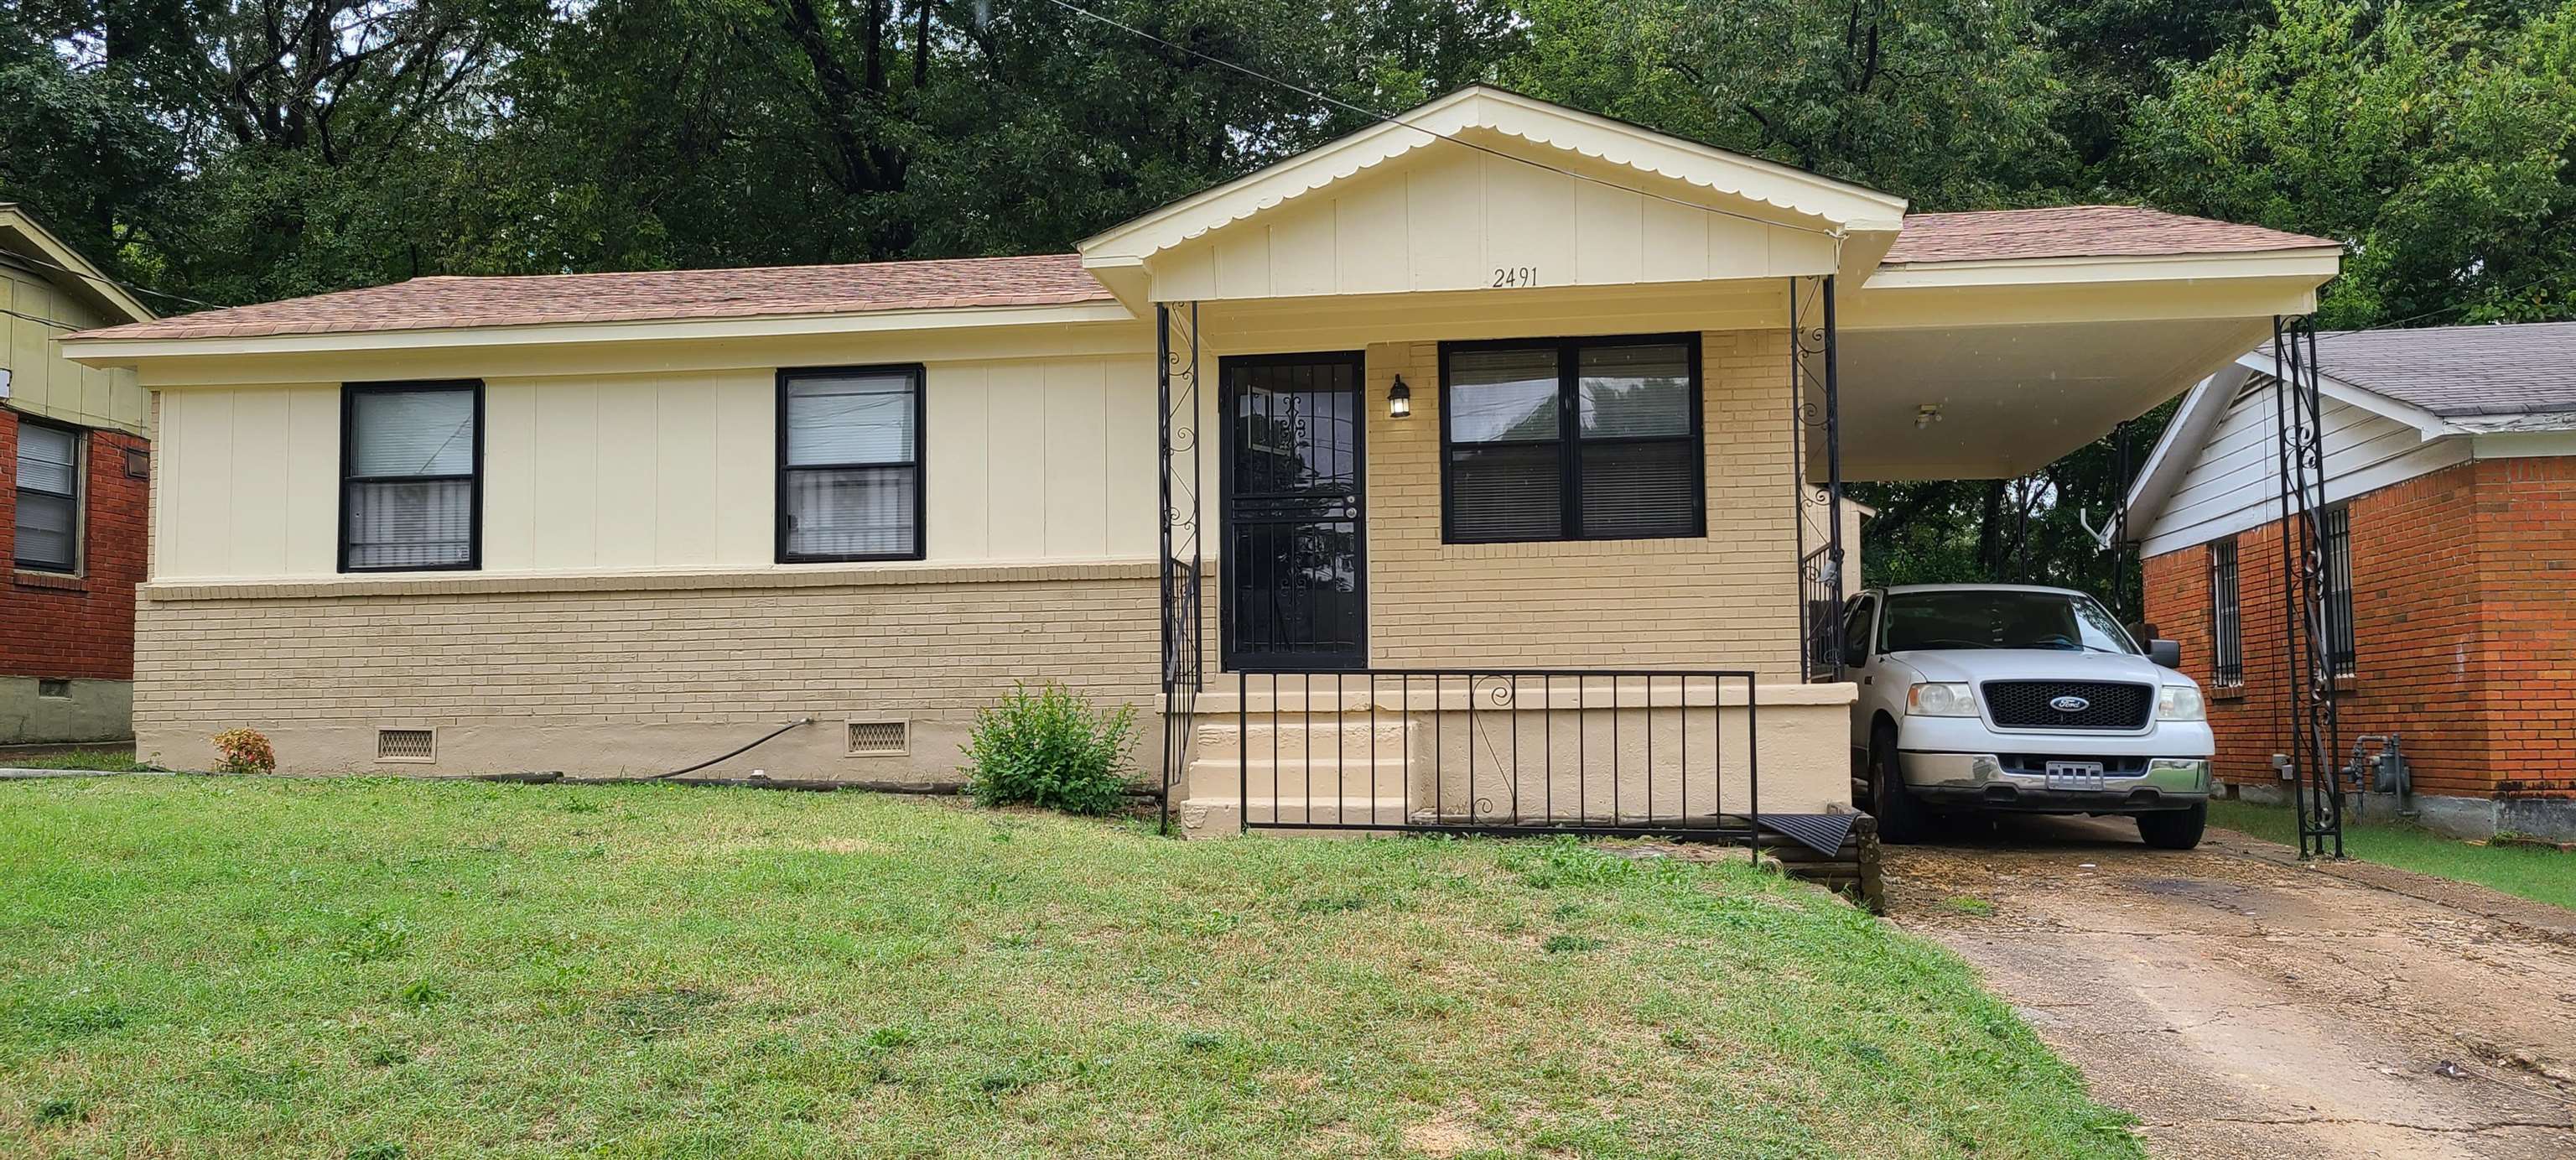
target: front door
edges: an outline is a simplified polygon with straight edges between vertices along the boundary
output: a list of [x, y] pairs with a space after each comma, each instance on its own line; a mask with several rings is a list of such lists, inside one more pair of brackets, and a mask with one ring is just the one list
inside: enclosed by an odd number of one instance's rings
[[1362, 398], [1363, 356], [1358, 352], [1225, 358], [1219, 363], [1227, 434], [1222, 464], [1224, 496], [1223, 661], [1237, 671], [1365, 668], [1367, 662]]

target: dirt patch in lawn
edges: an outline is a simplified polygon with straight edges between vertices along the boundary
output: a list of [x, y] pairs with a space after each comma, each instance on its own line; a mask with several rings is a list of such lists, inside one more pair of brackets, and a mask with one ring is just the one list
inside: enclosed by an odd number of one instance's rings
[[2086, 1073], [2097, 1097], [2140, 1115], [2155, 1153], [2170, 1156], [2566, 1157], [2576, 1153], [2576, 914], [2464, 885], [2363, 864], [2301, 867], [2286, 848], [2217, 829], [2198, 852], [2150, 851], [2121, 821], [2035, 818], [2009, 820], [1988, 835], [1889, 851], [1887, 879], [1891, 916], [1966, 956], [2057, 1050]]

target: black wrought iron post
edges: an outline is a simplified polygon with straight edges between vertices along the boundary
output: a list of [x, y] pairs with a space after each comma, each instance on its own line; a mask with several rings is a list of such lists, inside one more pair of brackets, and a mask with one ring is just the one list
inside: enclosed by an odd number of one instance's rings
[[1198, 304], [1189, 303], [1182, 343], [1173, 341], [1177, 316], [1169, 305], [1156, 304], [1159, 476], [1159, 614], [1163, 736], [1159, 831], [1171, 833], [1171, 796], [1186, 780], [1196, 694], [1202, 685], [1204, 650], [1201, 631], [1202, 553], [1200, 539], [1203, 470], [1197, 435], [1201, 419], [1198, 401]]
[[2343, 857], [2341, 788], [2335, 762], [2338, 744], [2327, 583], [2327, 542], [2323, 524], [2326, 486], [2320, 388], [2313, 317], [2275, 318], [2272, 352], [2281, 520], [2283, 674], [2291, 732], [2291, 760], [2302, 857]]
[[[1844, 677], [1841, 609], [1846, 548], [1842, 535], [1842, 478], [1839, 439], [1838, 343], [1833, 275], [1791, 279], [1789, 308], [1793, 429], [1793, 482], [1796, 492], [1796, 525], [1800, 590], [1800, 647], [1802, 674], [1807, 681], [1840, 680]], [[1821, 436], [1827, 478], [1820, 489], [1806, 478], [1806, 442], [1812, 430]], [[1826, 512], [1821, 545], [1810, 551], [1805, 544], [1812, 507]]]

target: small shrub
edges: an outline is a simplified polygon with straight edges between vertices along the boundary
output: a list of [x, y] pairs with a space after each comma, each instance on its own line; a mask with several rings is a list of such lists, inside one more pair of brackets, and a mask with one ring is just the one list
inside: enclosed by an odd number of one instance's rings
[[218, 771], [233, 774], [269, 774], [275, 771], [276, 761], [270, 741], [262, 733], [246, 728], [236, 728], [216, 734], [211, 740], [219, 756]]
[[1122, 772], [1135, 739], [1136, 714], [1132, 705], [1105, 712], [1059, 685], [1048, 684], [1033, 691], [1024, 684], [976, 716], [963, 750], [969, 776], [968, 793], [983, 805], [1029, 804], [1087, 816], [1111, 812], [1122, 804], [1127, 787]]

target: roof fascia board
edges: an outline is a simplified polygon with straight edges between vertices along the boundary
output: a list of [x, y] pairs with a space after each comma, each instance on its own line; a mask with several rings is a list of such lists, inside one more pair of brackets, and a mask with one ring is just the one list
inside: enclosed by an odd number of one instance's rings
[[50, 264], [58, 268], [39, 272], [80, 298], [118, 317], [119, 322], [154, 321], [158, 315], [111, 279], [104, 272], [14, 205], [0, 206], [0, 245], [35, 256], [39, 265]]
[[1865, 285], [1868, 290], [1918, 289], [1972, 286], [2029, 285], [2219, 278], [2313, 278], [2318, 286], [2339, 272], [2341, 252], [2337, 247], [2313, 247], [2289, 250], [2101, 257], [2045, 257], [1897, 263], [1880, 266]]
[[911, 331], [1134, 323], [1139, 316], [1118, 301], [1025, 307], [995, 307], [687, 320], [660, 320], [315, 333], [233, 337], [177, 337], [141, 340], [68, 336], [60, 340], [67, 357], [90, 366], [124, 366], [159, 358], [426, 350], [460, 348], [493, 349], [567, 344], [730, 340]]
[[2321, 275], [2232, 278], [2212, 277], [2097, 282], [2074, 280], [2045, 284], [1998, 282], [1945, 285], [1881, 286], [1876, 279], [1845, 299], [1848, 304], [1838, 323], [1845, 330], [2002, 327], [2039, 324], [2231, 318], [2266, 319], [2275, 315], [2305, 313], [2313, 309]]

